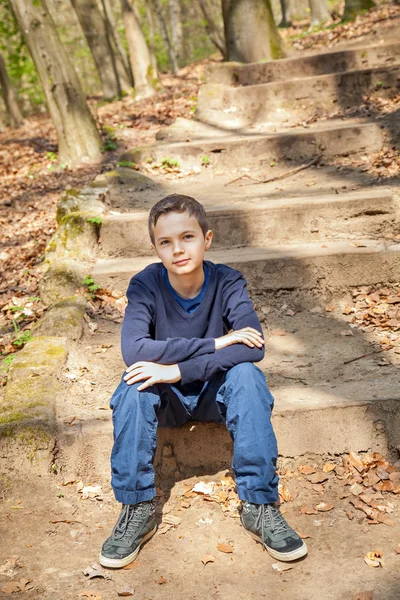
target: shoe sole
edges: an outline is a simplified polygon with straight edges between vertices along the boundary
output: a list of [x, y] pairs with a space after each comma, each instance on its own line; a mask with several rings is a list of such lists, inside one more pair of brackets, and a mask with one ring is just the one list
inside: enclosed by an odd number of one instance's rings
[[264, 547], [272, 557], [283, 562], [290, 562], [301, 558], [308, 554], [308, 550], [307, 546], [303, 540], [302, 546], [297, 549], [293, 551], [284, 553], [277, 551], [269, 547], [264, 543], [260, 537], [253, 533], [247, 530], [243, 526], [243, 530], [245, 534], [264, 546]]
[[139, 545], [134, 552], [127, 556], [121, 559], [113, 559], [103, 556], [100, 552], [99, 561], [100, 565], [104, 567], [113, 568], [121, 568], [129, 564], [135, 560], [143, 544], [147, 541], [156, 533], [157, 529], [157, 524], [152, 531], [145, 535]]

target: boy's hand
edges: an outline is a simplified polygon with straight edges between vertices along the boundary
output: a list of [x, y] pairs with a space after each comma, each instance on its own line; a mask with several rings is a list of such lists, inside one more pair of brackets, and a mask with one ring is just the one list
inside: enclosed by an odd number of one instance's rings
[[252, 327], [248, 327], [235, 331], [233, 331], [225, 335], [215, 339], [215, 350], [221, 349], [234, 344], [242, 343], [252, 348], [256, 346], [260, 348], [265, 343], [260, 332]]
[[181, 378], [180, 370], [177, 364], [169, 365], [163, 365], [150, 362], [141, 361], [134, 364], [127, 368], [124, 379], [128, 385], [132, 385], [132, 384], [142, 380], [147, 380], [143, 384], [138, 387], [138, 391], [142, 391], [153, 384], [162, 383], [173, 383], [178, 382]]

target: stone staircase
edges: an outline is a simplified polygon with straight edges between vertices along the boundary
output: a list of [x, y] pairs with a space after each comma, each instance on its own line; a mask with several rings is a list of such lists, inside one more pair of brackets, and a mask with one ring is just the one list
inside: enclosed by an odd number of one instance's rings
[[[322, 454], [373, 449], [385, 453], [399, 443], [399, 355], [392, 350], [375, 356], [379, 335], [350, 328], [342, 309], [351, 301], [351, 290], [362, 285], [390, 285], [399, 281], [400, 259], [399, 181], [394, 178], [378, 182], [364, 170], [345, 163], [343, 159], [360, 159], [380, 150], [393, 132], [384, 119], [360, 118], [327, 120], [298, 125], [306, 118], [359, 103], [362, 96], [385, 97], [399, 89], [399, 42], [253, 65], [222, 64], [214, 68], [199, 93], [197, 121], [180, 121], [159, 133], [159, 143], [127, 152], [120, 161], [146, 165], [148, 161], [176, 160], [188, 174], [176, 179], [161, 171], [150, 179], [124, 166], [100, 177], [63, 212], [59, 233], [64, 254], [57, 252], [57, 270], [63, 262], [78, 273], [75, 280], [70, 276], [72, 288], [87, 273], [101, 286], [124, 292], [131, 276], [158, 258], [152, 256], [147, 231], [147, 211], [160, 198], [175, 191], [193, 196], [206, 206], [214, 236], [213, 247], [206, 257], [215, 262], [223, 262], [243, 271], [264, 328], [267, 353], [261, 364], [276, 400], [273, 419], [281, 455]], [[67, 397], [58, 397], [56, 408], [58, 422], [57, 457], [68, 471], [92, 473], [93, 478], [108, 476], [112, 426], [110, 411], [103, 410], [124, 368], [119, 352], [119, 325], [102, 320], [96, 333], [85, 330], [82, 340], [71, 345], [66, 366], [68, 374], [84, 370], [88, 389], [69, 379]], [[230, 465], [231, 443], [225, 428], [214, 424], [190, 424], [178, 430], [160, 430], [156, 466], [160, 477], [175, 477], [215, 471]], [[72, 222], [81, 224], [86, 246], [84, 256], [74, 255], [76, 238], [71, 235]], [[87, 215], [101, 215], [100, 233], [88, 232]], [[102, 344], [110, 346], [106, 353], [92, 351]]]

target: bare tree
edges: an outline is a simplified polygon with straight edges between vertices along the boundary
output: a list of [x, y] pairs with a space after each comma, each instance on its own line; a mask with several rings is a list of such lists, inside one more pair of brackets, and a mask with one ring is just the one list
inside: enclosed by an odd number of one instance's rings
[[281, 9], [282, 15], [281, 20], [279, 24], [279, 27], [283, 28], [290, 27], [292, 24], [292, 1], [290, 0], [280, 0]]
[[223, 13], [228, 60], [248, 63], [268, 59], [277, 59], [285, 56], [281, 39], [275, 23], [271, 7], [270, 0], [222, 0]]
[[310, 27], [319, 26], [332, 20], [330, 12], [329, 12], [327, 0], [309, 0], [309, 4], [311, 13], [311, 20]]
[[198, 0], [204, 17], [206, 22], [206, 28], [209, 35], [210, 39], [220, 52], [225, 59], [227, 58], [227, 54], [224, 36], [222, 31], [217, 25], [214, 19], [212, 8], [210, 0]]
[[101, 81], [103, 93], [106, 99], [110, 99], [117, 96], [121, 96], [123, 92], [128, 93], [132, 86], [121, 57], [116, 46], [116, 42], [112, 40], [114, 36], [106, 14], [101, 10], [96, 0], [71, 0], [94, 58]]
[[151, 8], [148, 2], [146, 2], [146, 15], [149, 28], [149, 49], [151, 60], [152, 65], [154, 70], [157, 70], [157, 63], [155, 47], [155, 29], [153, 15]]
[[0, 88], [11, 127], [16, 128], [20, 127], [23, 121], [23, 117], [17, 101], [16, 95], [9, 79], [4, 60], [0, 53]]
[[169, 18], [172, 44], [176, 55], [177, 61], [180, 63], [183, 58], [183, 35], [182, 20], [181, 7], [180, 0], [168, 0], [169, 12]]
[[102, 0], [103, 5], [106, 17], [109, 23], [114, 36], [117, 48], [125, 69], [126, 73], [128, 74], [131, 85], [133, 85], [133, 78], [128, 57], [117, 30], [117, 26], [111, 5], [109, 0]]
[[160, 86], [157, 72], [152, 65], [150, 53], [140, 25], [139, 16], [135, 8], [135, 4], [132, 5], [130, 0], [121, 0], [126, 37], [129, 49], [129, 53], [134, 79], [135, 98], [139, 99], [153, 95]]
[[163, 14], [162, 7], [159, 0], [151, 0], [151, 3], [157, 17], [162, 35], [166, 48], [172, 72], [176, 74], [179, 69], [174, 49], [171, 43], [165, 19]]
[[350, 20], [354, 20], [358, 14], [362, 11], [369, 10], [375, 6], [375, 2], [372, 0], [345, 0], [344, 13], [342, 19], [344, 21]]
[[93, 117], [88, 107], [78, 78], [67, 53], [58, 36], [55, 25], [47, 7], [45, 0], [11, 0], [11, 4], [19, 26], [36, 67], [42, 86], [45, 92], [50, 113], [57, 132], [60, 159], [71, 164], [77, 164], [87, 161], [98, 161], [101, 156], [100, 148], [101, 142]]

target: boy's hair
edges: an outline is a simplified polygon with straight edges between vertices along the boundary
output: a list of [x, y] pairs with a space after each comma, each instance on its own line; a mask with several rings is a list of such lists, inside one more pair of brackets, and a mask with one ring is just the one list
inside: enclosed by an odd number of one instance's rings
[[192, 197], [179, 194], [172, 194], [163, 198], [154, 205], [150, 211], [148, 221], [148, 229], [152, 244], [155, 245], [154, 232], [154, 228], [160, 216], [172, 212], [184, 213], [186, 210], [189, 214], [189, 216], [194, 216], [197, 220], [202, 230], [204, 237], [208, 229], [207, 216], [203, 205]]

